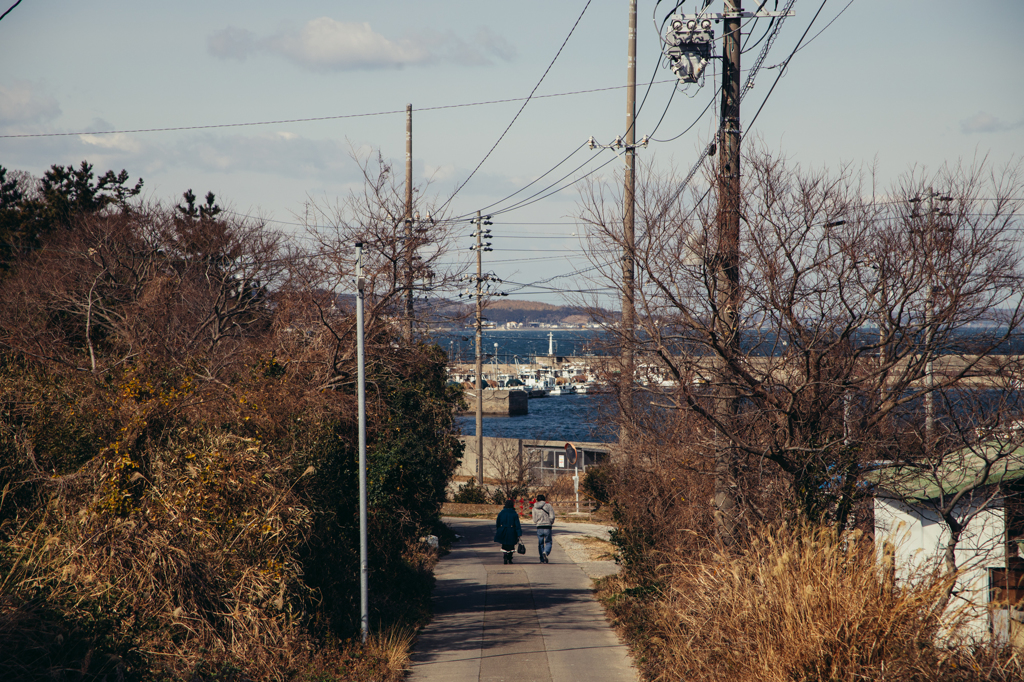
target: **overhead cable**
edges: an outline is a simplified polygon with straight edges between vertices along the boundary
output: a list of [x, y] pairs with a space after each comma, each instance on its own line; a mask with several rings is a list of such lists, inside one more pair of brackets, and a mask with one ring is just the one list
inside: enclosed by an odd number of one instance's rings
[[17, 0], [12, 6], [1, 15], [0, 16], [0, 20], [1, 20], [5, 17], [16, 7], [20, 4], [22, 0]]
[[771, 87], [754, 116], [746, 127], [747, 132], [751, 129], [754, 123], [764, 107], [784, 73], [788, 64], [798, 50], [826, 4], [828, 0], [822, 0], [821, 5], [802, 35], [796, 46], [786, 59], [781, 63], [781, 67]]
[[514, 124], [534, 95], [559, 57], [593, 0], [588, 0], [579, 16], [552, 60], [533, 89], [509, 124], [491, 148], [470, 174], [441, 207], [441, 211], [454, 199], [486, 161]]
[[[273, 125], [280, 124], [313, 122], [403, 114], [406, 114], [406, 108], [393, 110], [328, 116], [217, 124], [93, 131], [10, 134], [0, 135], [0, 139], [11, 138], [27, 138], [96, 135], [105, 135], [168, 132]], [[416, 112], [434, 111], [519, 102], [527, 98], [520, 97], [486, 101], [424, 107], [418, 108]], [[596, 93], [623, 89], [629, 86], [623, 85], [583, 90], [532, 96], [534, 100]], [[675, 78], [652, 82], [658, 84], [675, 82]]]

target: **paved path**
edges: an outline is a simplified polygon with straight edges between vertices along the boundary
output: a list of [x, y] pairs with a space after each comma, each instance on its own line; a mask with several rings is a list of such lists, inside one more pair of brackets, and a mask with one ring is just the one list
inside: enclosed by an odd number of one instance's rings
[[[464, 538], [454, 544], [452, 552], [440, 561], [435, 571], [434, 619], [418, 636], [409, 678], [413, 682], [589, 682], [636, 681], [637, 677], [626, 650], [607, 621], [602, 607], [592, 598], [591, 580], [582, 568], [601, 574], [601, 566], [581, 566], [572, 561], [557, 542], [548, 564], [539, 564], [533, 525], [524, 524], [526, 555], [517, 555], [514, 565], [503, 565], [499, 546], [493, 542], [494, 522], [490, 520], [449, 518], [445, 521]], [[555, 525], [555, 537], [564, 541], [571, 535], [600, 534], [601, 527], [588, 524]]]

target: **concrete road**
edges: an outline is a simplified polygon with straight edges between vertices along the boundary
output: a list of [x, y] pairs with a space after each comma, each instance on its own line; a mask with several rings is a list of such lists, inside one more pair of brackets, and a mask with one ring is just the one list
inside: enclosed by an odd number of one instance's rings
[[[590, 577], [555, 544], [548, 564], [540, 564], [532, 524], [524, 524], [526, 555], [516, 555], [514, 565], [503, 565], [501, 550], [493, 541], [494, 522], [490, 520], [449, 518], [445, 521], [464, 538], [453, 545], [453, 551], [439, 562], [435, 572], [434, 619], [421, 633], [415, 646], [409, 679], [413, 682], [571, 682], [637, 681], [637, 677], [626, 650], [607, 621], [602, 607], [592, 598]], [[555, 527], [555, 536], [586, 532], [583, 525], [568, 524]]]

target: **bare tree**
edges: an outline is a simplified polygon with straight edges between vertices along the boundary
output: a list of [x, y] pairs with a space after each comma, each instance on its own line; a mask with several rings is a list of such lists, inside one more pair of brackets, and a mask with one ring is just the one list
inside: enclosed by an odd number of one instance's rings
[[[786, 480], [790, 502], [806, 517], [844, 526], [852, 510], [861, 477], [874, 461], [910, 461], [963, 446], [967, 422], [1003, 420], [1016, 406], [1005, 404], [997, 413], [964, 415], [958, 408], [938, 413], [936, 400], [952, 396], [979, 375], [998, 376], [1012, 369], [1012, 358], [999, 355], [1019, 335], [1024, 318], [1018, 227], [1022, 181], [1017, 167], [994, 174], [984, 163], [943, 169], [928, 177], [912, 173], [882, 196], [849, 166], [834, 174], [793, 169], [767, 152], [748, 155], [743, 197], [738, 347], [722, 331], [715, 273], [717, 248], [715, 185], [686, 203], [672, 179], [647, 175], [637, 191], [637, 358], [675, 382], [648, 395], [664, 422], [693, 421], [688, 452], [698, 455], [721, 451], [723, 442], [736, 453], [729, 465], [737, 506], [718, 525], [719, 537], [778, 511], [779, 498], [765, 495], [765, 477]], [[584, 194], [580, 219], [590, 230], [594, 255], [621, 250], [619, 215], [599, 184]], [[736, 414], [727, 420], [713, 402], [723, 391], [735, 397]], [[609, 258], [594, 263], [609, 269]]]
[[84, 216], [69, 230], [53, 235], [42, 249], [28, 256], [17, 273], [4, 283], [6, 310], [2, 324], [3, 343], [7, 348], [97, 374], [141, 355], [185, 367], [201, 379], [218, 382], [246, 336], [268, 323], [271, 298], [289, 271], [283, 250], [283, 237], [256, 221], [182, 215], [157, 205], [101, 215]]
[[414, 310], [415, 322], [424, 330], [434, 321], [464, 314], [461, 306], [447, 304], [445, 297], [455, 290], [467, 265], [454, 258], [454, 242], [460, 224], [445, 213], [443, 201], [425, 197], [423, 188], [415, 188], [414, 204], [418, 206], [412, 224], [407, 224], [405, 188], [398, 184], [399, 179], [381, 155], [360, 157], [353, 152], [353, 157], [359, 164], [364, 180], [360, 191], [351, 193], [341, 202], [334, 204], [309, 200], [303, 218], [306, 224], [307, 237], [315, 245], [317, 269], [307, 268], [308, 286], [336, 293], [354, 271], [353, 247], [356, 242], [364, 243], [364, 273], [366, 277], [367, 317], [388, 317], [412, 325], [413, 321], [406, 320], [404, 306], [408, 295], [413, 294], [417, 301]]
[[540, 452], [537, 448], [524, 447], [521, 440], [500, 439], [486, 455], [486, 462], [496, 481], [498, 490], [504, 499], [514, 499], [525, 495], [527, 491], [536, 481], [536, 470], [540, 463]]

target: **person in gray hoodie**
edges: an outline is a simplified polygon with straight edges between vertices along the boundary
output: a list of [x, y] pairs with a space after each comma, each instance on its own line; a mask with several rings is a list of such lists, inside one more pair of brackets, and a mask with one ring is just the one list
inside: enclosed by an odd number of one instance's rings
[[548, 563], [548, 557], [552, 548], [552, 528], [555, 518], [555, 513], [551, 504], [546, 501], [545, 495], [541, 494], [537, 496], [537, 498], [532, 510], [532, 519], [536, 527], [537, 532], [540, 560], [543, 563]]

